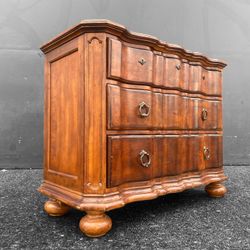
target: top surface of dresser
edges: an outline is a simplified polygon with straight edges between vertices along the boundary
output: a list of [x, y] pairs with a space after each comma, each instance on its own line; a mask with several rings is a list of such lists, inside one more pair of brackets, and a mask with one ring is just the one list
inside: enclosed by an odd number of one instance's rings
[[105, 33], [113, 35], [122, 39], [122, 40], [131, 42], [135, 44], [140, 44], [149, 46], [160, 52], [181, 55], [182, 58], [190, 61], [199, 63], [205, 67], [209, 67], [222, 69], [226, 66], [225, 62], [220, 60], [209, 58], [197, 52], [193, 52], [186, 50], [180, 46], [175, 44], [171, 44], [161, 40], [153, 36], [135, 32], [128, 31], [125, 26], [105, 19], [92, 19], [88, 20], [84, 20], [75, 26], [68, 29], [52, 39], [41, 47], [41, 49], [45, 54], [54, 49], [69, 41], [78, 36], [85, 33]]

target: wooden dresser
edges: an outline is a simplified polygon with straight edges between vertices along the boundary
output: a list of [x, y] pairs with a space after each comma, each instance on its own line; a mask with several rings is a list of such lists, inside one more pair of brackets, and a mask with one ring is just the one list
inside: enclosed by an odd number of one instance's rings
[[222, 197], [226, 192], [226, 188], [220, 183], [228, 178], [223, 173], [222, 118], [222, 69], [227, 65], [223, 62], [208, 58], [198, 53], [189, 52], [178, 46], [169, 44], [149, 35], [131, 32], [121, 25], [105, 20], [86, 20], [61, 34], [41, 47], [45, 55], [45, 98], [44, 143], [44, 181], [38, 190], [51, 198], [45, 204], [45, 211], [52, 216], [61, 216], [73, 208], [85, 211], [86, 215], [80, 221], [80, 230], [90, 237], [97, 237], [105, 234], [111, 229], [112, 221], [104, 212], [121, 207], [130, 202], [153, 199], [161, 195], [178, 192], [203, 185], [208, 195], [212, 197]]

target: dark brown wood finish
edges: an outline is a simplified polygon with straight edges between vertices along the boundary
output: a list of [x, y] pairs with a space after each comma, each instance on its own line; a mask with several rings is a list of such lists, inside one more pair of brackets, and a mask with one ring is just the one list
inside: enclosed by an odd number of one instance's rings
[[118, 85], [109, 85], [107, 87], [107, 110], [108, 115], [107, 126], [108, 129], [150, 129], [152, 130], [159, 129], [166, 130], [173, 129], [208, 130], [222, 130], [222, 112], [221, 108], [222, 104], [220, 100], [189, 97], [185, 94], [181, 95], [167, 91], [162, 92], [159, 88], [153, 91], [149, 89], [135, 88], [125, 88]]
[[45, 104], [44, 127], [44, 182], [38, 190], [51, 198], [43, 207], [50, 216], [60, 216], [68, 212], [71, 207], [87, 212], [81, 220], [79, 226], [82, 232], [91, 237], [99, 237], [111, 230], [112, 222], [105, 212], [135, 201], [151, 199], [170, 193], [178, 192], [202, 185], [207, 185], [206, 191], [210, 197], [221, 197], [227, 192], [221, 182], [227, 179], [223, 172], [222, 145], [222, 70], [226, 64], [217, 60], [210, 59], [197, 53], [191, 53], [176, 45], [170, 45], [151, 36], [129, 32], [122, 26], [106, 20], [86, 20], [56, 37], [41, 48], [45, 55]]

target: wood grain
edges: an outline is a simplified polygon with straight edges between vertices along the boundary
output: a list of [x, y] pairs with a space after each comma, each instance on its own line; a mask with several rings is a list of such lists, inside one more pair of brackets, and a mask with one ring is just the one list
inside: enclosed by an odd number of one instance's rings
[[80, 169], [81, 161], [82, 142], [81, 131], [82, 124], [80, 118], [82, 113], [81, 110], [82, 104], [78, 98], [78, 94], [81, 83], [79, 71], [80, 67], [78, 44], [78, 40], [76, 39], [59, 48], [48, 54], [47, 58], [45, 61], [45, 95], [44, 144], [44, 160], [45, 178], [48, 180], [61, 185], [66, 185], [76, 191], [81, 191], [82, 187], [81, 168]]
[[39, 190], [43, 194], [61, 201], [66, 204], [79, 210], [86, 211], [106, 211], [122, 207], [131, 202], [154, 199], [160, 196], [172, 193], [181, 192], [185, 190], [216, 182], [221, 182], [227, 180], [227, 178], [221, 168], [215, 168], [211, 169], [206, 169], [202, 171], [185, 173], [181, 175], [156, 178], [146, 181], [127, 183], [122, 185], [117, 188], [106, 188], [106, 194], [90, 194], [78, 193], [64, 187], [55, 185], [45, 181], [41, 186]]
[[[186, 95], [180, 95], [175, 93], [161, 92], [160, 89], [146, 90], [139, 88], [125, 88], [115, 85], [108, 85], [107, 88], [107, 128], [120, 130], [131, 129], [136, 129], [141, 130], [146, 129], [157, 130], [155, 129], [168, 130], [175, 129], [206, 130], [222, 130], [222, 103], [218, 100], [207, 100], [203, 98], [190, 98]], [[145, 117], [141, 115], [139, 107], [142, 102], [149, 107], [149, 115]], [[202, 114], [204, 109], [207, 112], [206, 120], [203, 120]]]
[[179, 46], [166, 43], [151, 36], [130, 32], [125, 27], [106, 20], [95, 20], [91, 21], [83, 21], [78, 25], [66, 31], [50, 41], [41, 48], [45, 55], [44, 172], [44, 180], [39, 191], [51, 198], [45, 205], [45, 211], [52, 216], [62, 216], [72, 207], [88, 213], [80, 221], [79, 226], [81, 231], [90, 237], [99, 237], [107, 233], [112, 228], [112, 220], [104, 213], [109, 210], [119, 208], [130, 202], [153, 199], [165, 194], [177, 192], [207, 184], [205, 191], [212, 197], [222, 197], [226, 192], [226, 188], [220, 183], [227, 179], [223, 172], [222, 70], [226, 66], [224, 62], [208, 58], [200, 54], [187, 51]]
[[[129, 182], [142, 181], [148, 180], [160, 176], [176, 176], [188, 172], [202, 171], [206, 168], [215, 168], [222, 167], [222, 136], [216, 135], [150, 135], [144, 135], [138, 136], [125, 135], [121, 136], [109, 136], [108, 141], [108, 187], [112, 187]], [[145, 161], [150, 161], [150, 165], [146, 167], [142, 165], [140, 154], [143, 150], [149, 154], [150, 159], [145, 159]], [[208, 159], [205, 159], [204, 151], [204, 147], [208, 147], [209, 153]]]
[[96, 32], [105, 33], [113, 35], [117, 37], [122, 40], [130, 41], [131, 43], [140, 44], [144, 44], [162, 52], [167, 53], [171, 52], [177, 55], [181, 55], [182, 58], [190, 61], [194, 61], [208, 67], [212, 67], [222, 69], [226, 66], [225, 62], [214, 59], [209, 58], [197, 52], [188, 51], [178, 45], [172, 44], [162, 41], [155, 37], [150, 35], [128, 31], [124, 26], [109, 20], [101, 19], [93, 19], [91, 20], [83, 20], [78, 24], [74, 26], [63, 32], [42, 46], [41, 49], [44, 53], [48, 53], [66, 42], [87, 32], [91, 33]]
[[92, 34], [86, 34], [84, 37], [84, 78], [84, 103], [83, 108], [85, 109], [84, 118], [84, 134], [85, 140], [83, 141], [84, 145], [84, 192], [89, 193], [102, 193], [106, 185], [106, 148], [102, 145], [106, 144], [105, 130], [106, 128], [106, 93], [104, 84], [105, 74], [105, 55], [106, 39], [105, 34], [97, 33]]

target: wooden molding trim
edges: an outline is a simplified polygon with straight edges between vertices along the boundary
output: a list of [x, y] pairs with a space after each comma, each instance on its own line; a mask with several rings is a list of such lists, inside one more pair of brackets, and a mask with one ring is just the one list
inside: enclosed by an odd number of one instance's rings
[[197, 91], [193, 91], [181, 88], [182, 87], [174, 87], [158, 86], [154, 84], [148, 83], [141, 83], [128, 81], [124, 80], [120, 81], [116, 80], [112, 80], [108, 79], [107, 83], [110, 85], [113, 85], [125, 88], [132, 89], [139, 89], [150, 90], [150, 91], [158, 93], [171, 94], [182, 96], [187, 96], [187, 97], [204, 99], [213, 100], [222, 100], [222, 96], [221, 95], [209, 94], [205, 93], [207, 92]]
[[221, 182], [226, 180], [227, 178], [224, 174], [223, 169], [219, 168], [212, 169], [208, 169], [200, 172], [193, 172], [171, 177], [165, 177], [151, 180], [147, 182], [144, 182], [142, 186], [138, 186], [138, 183], [132, 183], [130, 187], [126, 185], [121, 185], [118, 191], [106, 194], [91, 195], [85, 195], [54, 184], [46, 181], [43, 183], [39, 189], [40, 192], [52, 198], [57, 199], [70, 206], [83, 211], [87, 211], [91, 210], [98, 211], [106, 211], [118, 208], [132, 202], [138, 201], [155, 199], [159, 196], [165, 195], [171, 193], [181, 192], [186, 189], [194, 188], [203, 185], [207, 185], [214, 182]]
[[158, 51], [175, 55], [180, 57], [184, 60], [188, 60], [192, 63], [199, 63], [205, 67], [217, 67], [223, 69], [227, 64], [223, 61], [218, 60], [209, 58], [197, 52], [192, 52], [183, 48], [178, 45], [172, 44], [162, 41], [157, 38], [153, 36], [134, 32], [128, 31], [126, 27], [124, 26], [108, 20], [99, 19], [95, 20], [83, 20], [77, 25], [71, 28], [60, 34], [41, 47], [41, 49], [45, 54], [80, 35], [85, 33], [92, 32], [96, 33], [101, 32], [110, 34], [116, 36], [120, 38], [124, 41], [133, 43], [142, 44], [150, 47]]

